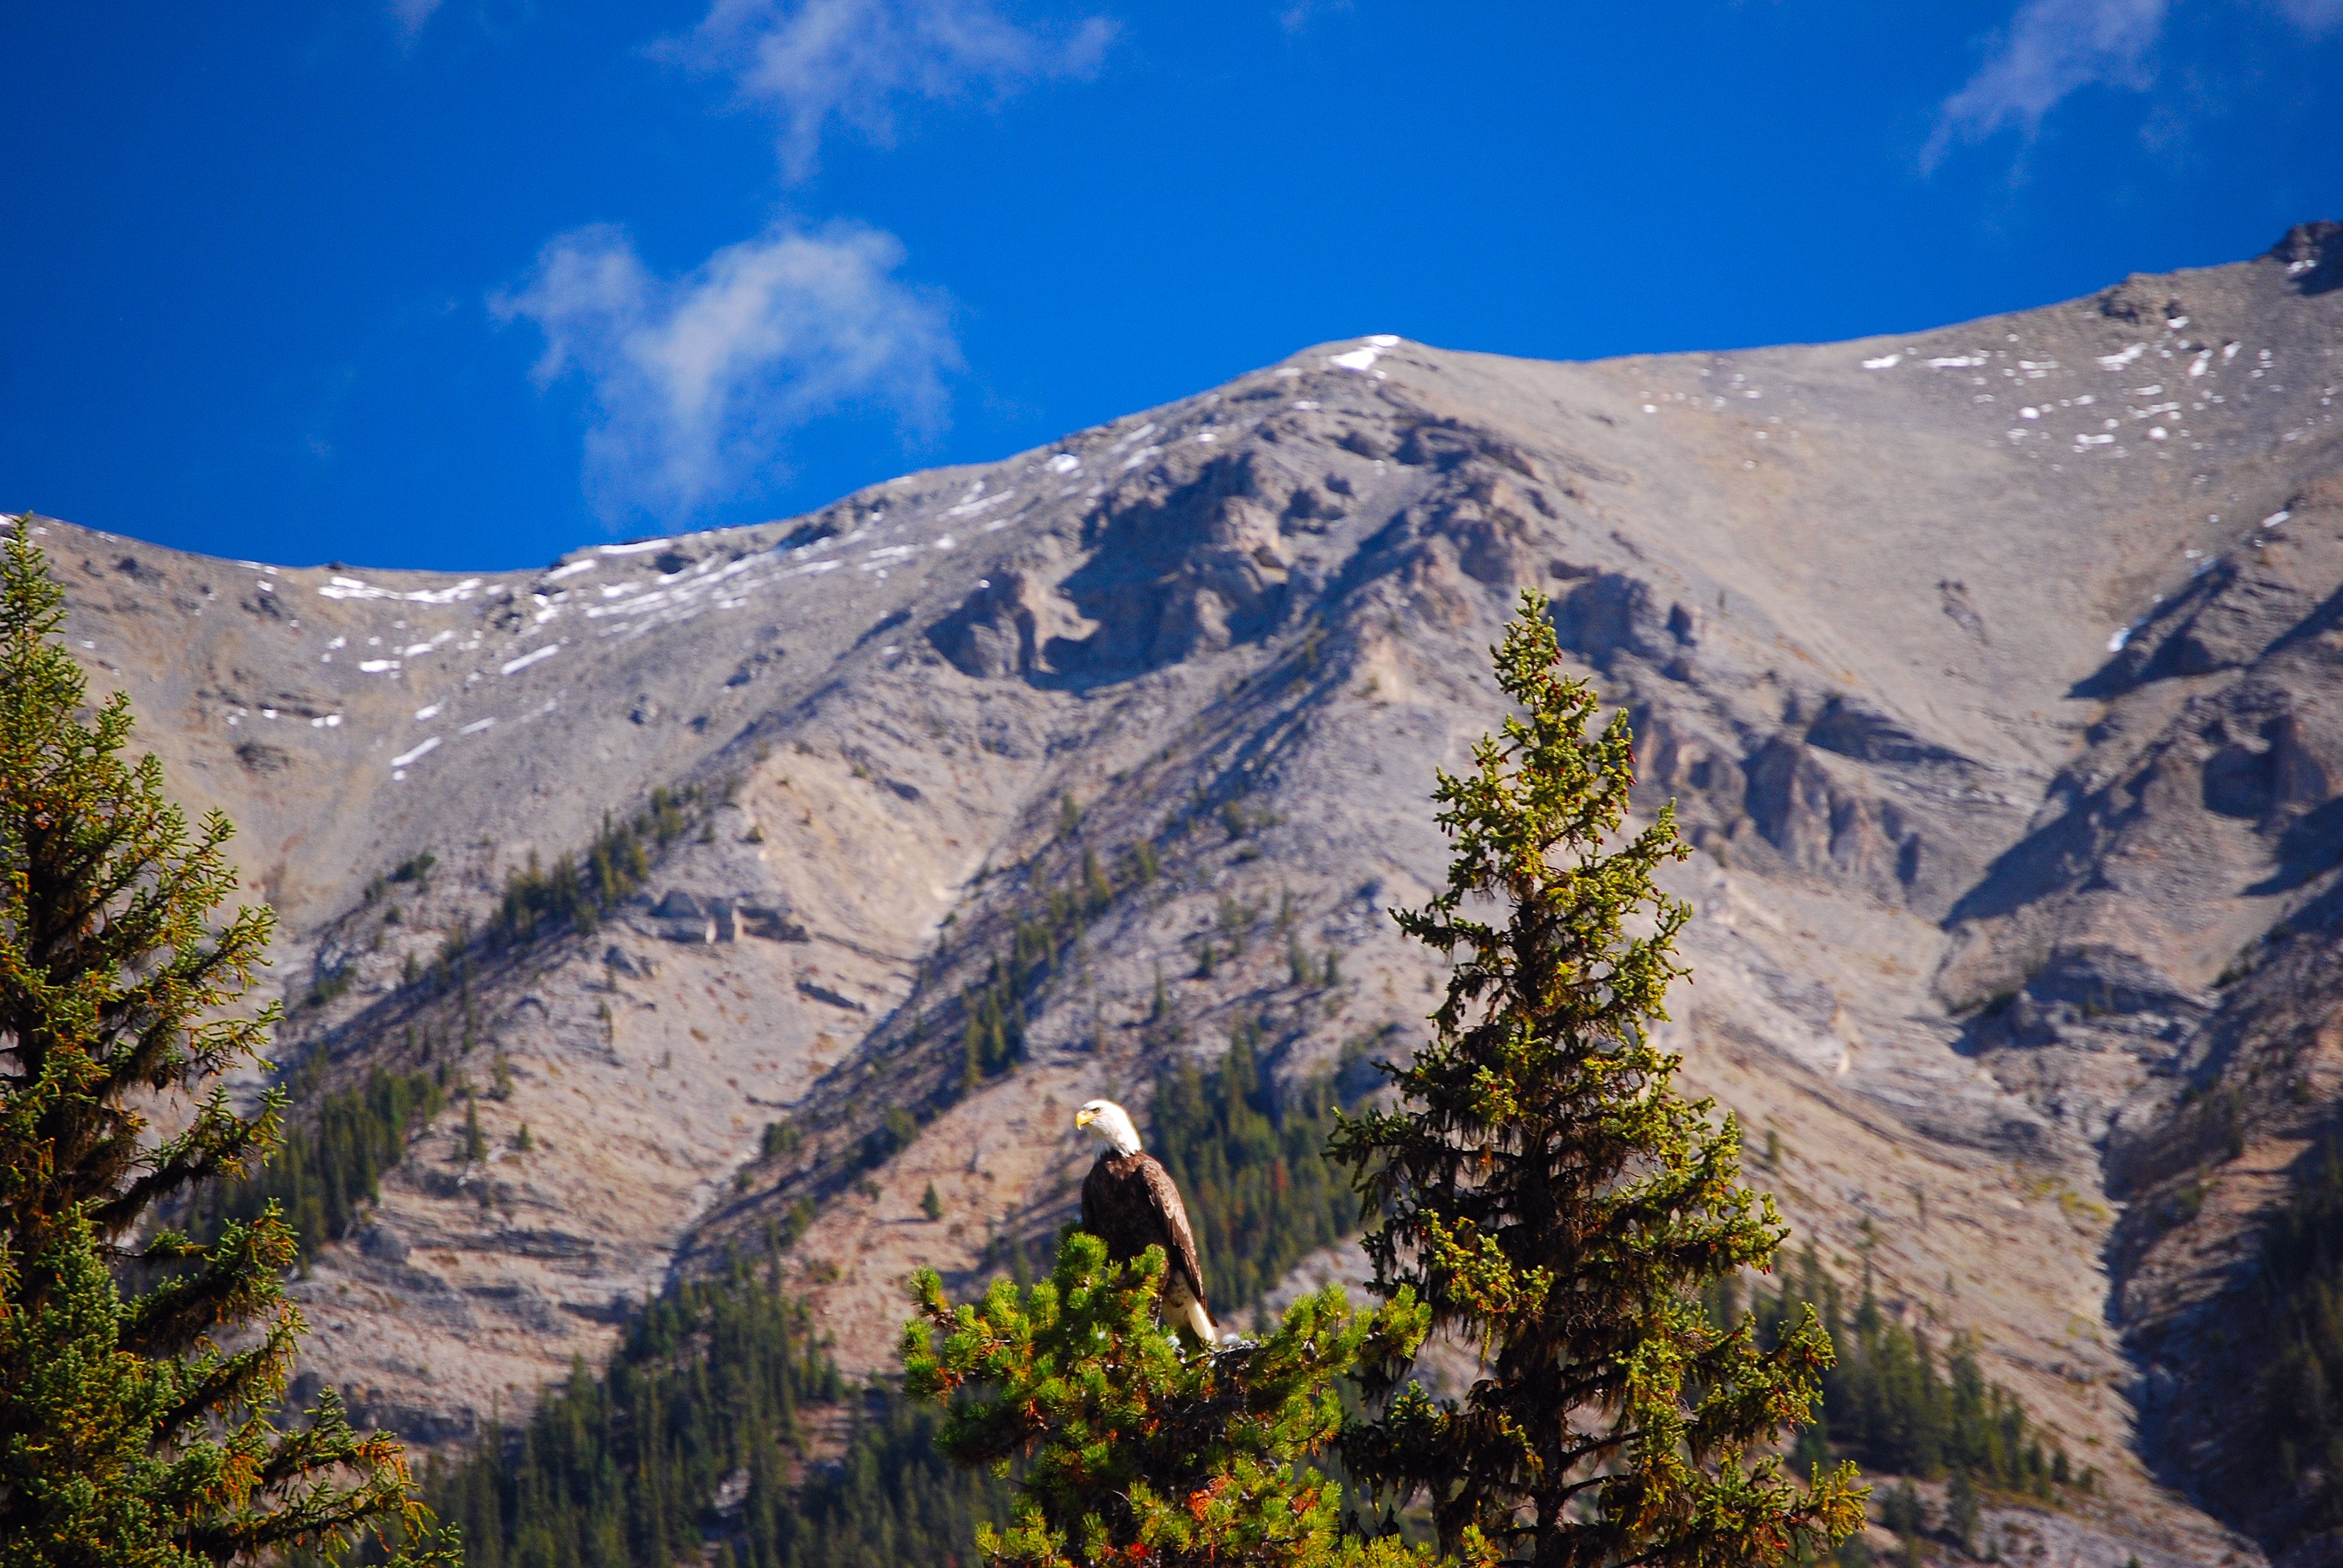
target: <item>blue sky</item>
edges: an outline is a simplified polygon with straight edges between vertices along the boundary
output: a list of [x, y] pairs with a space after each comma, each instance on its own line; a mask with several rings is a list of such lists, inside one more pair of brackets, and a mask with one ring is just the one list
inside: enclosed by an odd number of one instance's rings
[[2298, 220], [2343, 216], [2343, 0], [1996, 0], [1970, 5], [1788, 0], [1650, 6], [1311, 0], [323, 0], [314, 6], [105, 6], [23, 0], [0, 10], [0, 505], [231, 557], [445, 568], [526, 566], [598, 539], [784, 517], [911, 467], [990, 457], [1210, 386], [1316, 341], [1386, 331], [1440, 345], [1555, 358], [1826, 339], [1932, 325], [2081, 294], [2125, 274], [2247, 256]]

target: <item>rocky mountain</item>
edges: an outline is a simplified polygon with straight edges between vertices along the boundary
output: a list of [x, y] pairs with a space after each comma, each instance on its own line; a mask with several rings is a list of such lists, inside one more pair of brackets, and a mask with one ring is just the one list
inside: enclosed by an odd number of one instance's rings
[[[1697, 910], [1670, 1036], [1693, 1083], [1744, 1118], [1762, 1181], [1834, 1274], [1936, 1336], [1973, 1335], [1988, 1372], [2105, 1482], [2060, 1506], [1995, 1513], [2013, 1553], [2107, 1563], [2249, 1563], [2297, 1534], [2281, 1489], [2230, 1441], [2246, 1352], [2219, 1329], [2289, 1178], [2343, 1101], [2334, 890], [2343, 826], [2343, 226], [2316, 224], [2248, 263], [2126, 281], [2078, 302], [1858, 343], [1550, 365], [1372, 338], [1316, 347], [1219, 388], [993, 464], [907, 476], [787, 523], [584, 548], [538, 571], [458, 577], [209, 560], [31, 518], [69, 590], [73, 638], [99, 682], [128, 690], [178, 792], [236, 818], [249, 883], [282, 911], [287, 1060], [315, 1060], [327, 1086], [442, 1062], [482, 1092], [424, 1129], [371, 1209], [304, 1282], [314, 1369], [418, 1441], [451, 1441], [611, 1344], [630, 1302], [778, 1229], [849, 1370], [890, 1366], [905, 1271], [928, 1261], [965, 1287], [1069, 1215], [1086, 1160], [1070, 1111], [1098, 1092], [1141, 1103], [1163, 1064], [1252, 1030], [1287, 1077], [1411, 1041], [1441, 978], [1384, 912], [1424, 895], [1446, 863], [1424, 798], [1499, 713], [1485, 650], [1523, 587], [1549, 592], [1564, 645], [1634, 721], [1648, 806], [1673, 797], [1698, 854], [1677, 879]], [[588, 931], [562, 919], [564, 878], [636, 855], [621, 914]]]

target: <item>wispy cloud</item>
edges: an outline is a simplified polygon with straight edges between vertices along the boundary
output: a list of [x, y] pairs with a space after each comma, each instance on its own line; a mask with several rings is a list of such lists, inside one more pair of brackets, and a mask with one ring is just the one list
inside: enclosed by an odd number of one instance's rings
[[1352, 0], [1291, 0], [1279, 13], [1279, 24], [1289, 35], [1298, 35], [1307, 30], [1320, 16], [1334, 12], [1348, 12], [1352, 7]]
[[[1922, 154], [1923, 167], [1934, 168], [1956, 144], [1974, 144], [2013, 126], [2030, 138], [2053, 109], [2077, 91], [2098, 85], [2142, 91], [2155, 84], [2175, 0], [2025, 0], [2006, 27], [1993, 36], [1984, 65], [1967, 83], [1941, 105], [1934, 131]], [[2255, 12], [2279, 16], [2302, 34], [2317, 39], [2343, 26], [2343, 0], [2233, 0], [2227, 18], [2199, 20], [2198, 30], [2254, 25]], [[2168, 108], [2157, 112], [2168, 123], [2174, 116]]]
[[2343, 0], [2278, 0], [2279, 9], [2300, 28], [2314, 35], [2323, 34], [2343, 25]]
[[881, 144], [891, 141], [902, 106], [915, 100], [1001, 99], [1041, 81], [1092, 75], [1115, 35], [1111, 22], [1091, 16], [1054, 37], [1011, 22], [988, 0], [718, 0], [692, 33], [660, 46], [662, 55], [732, 77], [739, 98], [779, 122], [778, 152], [785, 177], [799, 182], [813, 173], [823, 139], [836, 126]]
[[[1987, 59], [1973, 78], [1942, 105], [1936, 128], [1923, 154], [1923, 165], [1934, 167], [1955, 143], [1974, 143], [2014, 125], [2031, 136], [2053, 107], [2074, 92], [2100, 84], [2140, 89], [2152, 79], [2153, 56], [2168, 12], [2168, 0], [2026, 0], [2008, 25], [1993, 42]], [[2297, 4], [2325, 5], [2330, 0], [2291, 0]]]
[[585, 441], [588, 497], [603, 516], [688, 515], [738, 485], [779, 469], [789, 431], [824, 414], [855, 406], [889, 410], [910, 430], [932, 428], [946, 411], [945, 376], [961, 364], [941, 298], [897, 278], [905, 253], [894, 236], [860, 225], [837, 222], [811, 231], [786, 226], [719, 251], [687, 276], [665, 280], [649, 272], [624, 231], [600, 225], [561, 235], [546, 245], [523, 285], [489, 301], [498, 318], [534, 323], [547, 344], [535, 373], [541, 387], [574, 373], [588, 383], [596, 412]]

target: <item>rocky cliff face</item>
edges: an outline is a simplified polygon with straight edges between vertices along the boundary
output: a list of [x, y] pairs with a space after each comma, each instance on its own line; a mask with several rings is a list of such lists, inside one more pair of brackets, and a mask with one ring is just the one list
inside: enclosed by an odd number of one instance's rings
[[[1674, 797], [1699, 854], [1679, 880], [1698, 911], [1671, 1035], [1694, 1082], [1780, 1142], [1765, 1182], [1843, 1275], [1870, 1269], [1896, 1312], [1981, 1340], [1991, 1369], [2110, 1482], [2086, 1513], [2012, 1517], [2038, 1546], [2168, 1564], [2256, 1556], [2198, 1507], [2252, 1526], [2256, 1509], [2207, 1432], [2197, 1327], [2339, 1092], [2324, 910], [2343, 832], [2342, 230], [2309, 225], [2255, 262], [2124, 283], [2092, 299], [1867, 343], [1559, 366], [1445, 352], [1383, 337], [1322, 347], [1205, 394], [990, 466], [909, 476], [792, 523], [586, 549], [537, 573], [453, 578], [202, 560], [40, 519], [94, 673], [129, 690], [181, 793], [237, 819], [251, 881], [283, 910], [293, 1037], [328, 1050], [339, 1075], [451, 1051], [476, 1083], [502, 1058], [511, 1094], [479, 1103], [488, 1155], [467, 1160], [456, 1111], [422, 1136], [362, 1231], [322, 1256], [306, 1286], [316, 1368], [410, 1433], [448, 1439], [610, 1343], [627, 1303], [742, 1239], [815, 1216], [795, 1254], [850, 1366], [886, 1366], [913, 1263], [967, 1278], [1069, 1211], [1081, 1163], [1070, 1108], [1097, 1092], [1140, 1101], [1161, 1062], [1257, 1025], [1287, 1072], [1321, 1066], [1349, 1040], [1404, 1050], [1440, 980], [1384, 913], [1425, 893], [1446, 862], [1424, 796], [1498, 714], [1484, 651], [1523, 587], [1548, 591], [1566, 647], [1634, 717], [1648, 804]], [[689, 786], [692, 815], [622, 920], [501, 950], [448, 984], [408, 982], [487, 920], [509, 873], [584, 849], [606, 815]], [[2280, 1059], [2212, 1130], [2201, 1090], [2246, 1061]], [[990, 1016], [1017, 1034], [1013, 1070], [977, 1059]], [[2211, 1196], [2185, 1219], [2158, 1195], [2212, 1172]], [[427, 849], [428, 879], [367, 885]]]

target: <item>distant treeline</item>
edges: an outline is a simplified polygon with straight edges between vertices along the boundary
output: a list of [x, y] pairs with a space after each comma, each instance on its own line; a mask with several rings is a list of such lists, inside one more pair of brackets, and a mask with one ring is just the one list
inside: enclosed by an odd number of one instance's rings
[[[1785, 1272], [1778, 1291], [1756, 1290], [1748, 1303], [1762, 1343], [1775, 1343], [1785, 1325], [1810, 1304], [1835, 1343], [1836, 1364], [1825, 1374], [1820, 1419], [1799, 1432], [1793, 1465], [1800, 1472], [1828, 1456], [1849, 1457], [1867, 1470], [1928, 1479], [1958, 1473], [1979, 1484], [2048, 1498], [2055, 1484], [2096, 1485], [2096, 1473], [2076, 1473], [2064, 1449], [2033, 1425], [2016, 1394], [1985, 1380], [1969, 1340], [1956, 1336], [1940, 1352], [1923, 1330], [1906, 1327], [1884, 1312], [1866, 1276], [1862, 1296], [1849, 1313], [1840, 1286], [1822, 1267], [1810, 1243]], [[1740, 1304], [1729, 1282], [1711, 1297], [1711, 1315], [1721, 1322], [1734, 1321]]]
[[2258, 1275], [2247, 1288], [2248, 1310], [2236, 1314], [2238, 1342], [2261, 1348], [2258, 1378], [2237, 1393], [2247, 1416], [2248, 1454], [2284, 1481], [2294, 1504], [2273, 1550], [2343, 1523], [2343, 1155], [2330, 1143], [2303, 1163], [2288, 1202], [2268, 1227]]
[[[1007, 1071], [1023, 1056], [1028, 1019], [1026, 1004], [1061, 968], [1066, 950], [1079, 942], [1087, 924], [1111, 904], [1116, 890], [1093, 849], [1085, 849], [1078, 876], [1062, 884], [1040, 886], [1029, 899], [1021, 897], [1009, 910], [1011, 938], [1007, 951], [994, 953], [982, 980], [963, 988], [959, 1001], [962, 1023], [962, 1088], [969, 1088]], [[1139, 860], [1152, 876], [1151, 858]], [[1066, 832], [1079, 816], [1067, 819]]]
[[1211, 1306], [1222, 1315], [1257, 1302], [1302, 1258], [1358, 1229], [1359, 1200], [1322, 1152], [1338, 1109], [1335, 1076], [1314, 1077], [1282, 1098], [1262, 1073], [1257, 1059], [1259, 1028], [1249, 1022], [1237, 1029], [1227, 1053], [1208, 1070], [1190, 1060], [1157, 1081], [1152, 1151], [1177, 1181], [1200, 1247]]
[[704, 819], [712, 804], [695, 785], [677, 792], [654, 788], [645, 809], [625, 821], [608, 815], [582, 856], [563, 853], [548, 869], [532, 849], [524, 867], [508, 871], [502, 902], [488, 934], [492, 944], [508, 946], [528, 941], [542, 930], [573, 929], [590, 934], [608, 912], [645, 886], [650, 877], [652, 849], [664, 849]]
[[[715, 1568], [869, 1568], [970, 1563], [977, 1523], [1007, 1517], [1007, 1483], [987, 1474], [954, 1472], [932, 1451], [932, 1417], [879, 1392], [849, 1391], [820, 1342], [806, 1308], [779, 1292], [777, 1258], [758, 1268], [738, 1263], [720, 1279], [686, 1283], [650, 1306], [601, 1377], [578, 1364], [517, 1434], [488, 1426], [469, 1459], [427, 1477], [427, 1494], [441, 1517], [463, 1526], [469, 1568], [663, 1568], [711, 1562]], [[821, 1454], [814, 1434], [849, 1428], [842, 1453]]]
[[[314, 1129], [304, 1120], [287, 1128], [282, 1146], [254, 1181], [216, 1184], [196, 1201], [191, 1223], [207, 1235], [227, 1220], [256, 1218], [271, 1200], [279, 1202], [297, 1232], [305, 1262], [323, 1243], [347, 1235], [358, 1205], [378, 1199], [378, 1179], [400, 1161], [412, 1133], [445, 1106], [446, 1060], [436, 1074], [370, 1072], [363, 1087], [327, 1095], [317, 1103]], [[648, 884], [652, 855], [705, 821], [715, 799], [695, 786], [678, 791], [654, 789], [645, 808], [626, 821], [606, 817], [582, 857], [564, 854], [545, 869], [532, 851], [525, 866], [508, 873], [502, 902], [485, 936], [490, 947], [510, 947], [555, 930], [594, 930], [604, 914]], [[471, 930], [460, 921], [428, 969], [411, 965], [407, 980], [430, 992], [458, 991], [463, 1001], [462, 1050], [469, 1053], [477, 1030], [469, 992]], [[364, 900], [371, 905], [402, 885], [426, 886], [437, 858], [423, 852], [367, 884]], [[316, 1058], [285, 1081], [297, 1109], [313, 1100], [320, 1070]], [[346, 970], [320, 980], [307, 1000], [313, 1003], [337, 996], [349, 981]], [[439, 1054], [427, 1024], [422, 1035], [426, 1060]], [[417, 1042], [411, 1024], [407, 1042], [410, 1057]]]
[[256, 1219], [270, 1202], [279, 1203], [296, 1232], [304, 1263], [326, 1242], [347, 1235], [361, 1205], [378, 1200], [378, 1178], [402, 1160], [408, 1138], [445, 1104], [442, 1091], [430, 1073], [394, 1074], [376, 1069], [358, 1088], [326, 1094], [318, 1103], [314, 1127], [297, 1124], [287, 1127], [281, 1146], [250, 1181], [211, 1184], [196, 1200], [191, 1230], [213, 1237], [227, 1221]]

